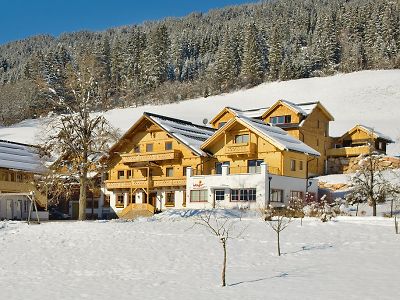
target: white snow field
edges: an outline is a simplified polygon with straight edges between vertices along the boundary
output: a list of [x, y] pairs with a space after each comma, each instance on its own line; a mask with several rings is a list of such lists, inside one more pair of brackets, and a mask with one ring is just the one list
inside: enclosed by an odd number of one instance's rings
[[87, 222], [49, 222], [38, 225], [28, 225], [23, 222], [0, 222], [0, 299], [208, 299], [281, 299], [399, 299], [400, 235], [394, 235], [393, 219], [375, 218], [338, 217], [335, 221], [324, 223], [316, 219], [306, 218], [302, 227], [297, 219], [282, 234], [282, 257], [276, 255], [275, 233], [257, 217], [247, 217], [235, 225], [239, 228], [248, 227], [240, 239], [230, 240], [228, 246], [227, 288], [220, 287], [220, 270], [222, 259], [222, 248], [218, 241], [201, 227], [192, 228], [193, 218], [172, 217], [172, 211], [147, 219], [140, 219], [133, 222], [107, 221]]
[[[145, 106], [134, 108], [114, 109], [105, 113], [108, 120], [123, 133], [146, 111], [184, 119], [195, 123], [202, 124], [204, 118], [211, 120], [224, 106], [230, 106], [245, 109], [264, 107], [268, 107], [280, 99], [285, 99], [297, 103], [315, 101], [320, 101], [331, 113], [335, 117], [335, 121], [331, 123], [330, 135], [339, 136], [357, 124], [361, 124], [373, 127], [376, 131], [384, 133], [398, 142], [388, 147], [388, 154], [400, 154], [400, 128], [397, 124], [400, 113], [400, 70], [378, 70], [376, 71], [364, 71], [327, 77], [295, 80], [280, 82], [265, 83], [251, 89], [205, 98], [183, 101], [179, 103], [156, 106]], [[11, 127], [0, 128], [0, 139], [32, 144], [38, 143], [38, 136], [42, 135], [39, 129], [40, 120], [26, 120]]]

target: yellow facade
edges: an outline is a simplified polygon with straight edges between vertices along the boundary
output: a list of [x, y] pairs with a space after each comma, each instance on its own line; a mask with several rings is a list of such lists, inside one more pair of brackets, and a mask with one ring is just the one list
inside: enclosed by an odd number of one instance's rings
[[[249, 161], [262, 160], [268, 164], [269, 172], [273, 174], [291, 177], [306, 178], [306, 170], [307, 154], [281, 150], [275, 145], [241, 123], [236, 121], [229, 124], [207, 141], [202, 147], [203, 150], [213, 154], [215, 160], [211, 161], [207, 164], [209, 174], [214, 174], [216, 171], [216, 163], [228, 163], [231, 174], [249, 173]], [[248, 141], [245, 143], [237, 143], [237, 137], [242, 135], [248, 135]]]
[[109, 165], [108, 178], [105, 182], [106, 189], [116, 192], [129, 189], [131, 204], [135, 201], [132, 197], [137, 191], [142, 190], [146, 196], [145, 202], [154, 206], [154, 198], [151, 194], [158, 189], [164, 190], [182, 188], [186, 187], [186, 168], [190, 167], [196, 172], [203, 172], [207, 158], [199, 155], [182, 143], [168, 134], [167, 132], [154, 123], [148, 118], [144, 116], [138, 122], [123, 138], [120, 143], [113, 147], [113, 154], [110, 159]]

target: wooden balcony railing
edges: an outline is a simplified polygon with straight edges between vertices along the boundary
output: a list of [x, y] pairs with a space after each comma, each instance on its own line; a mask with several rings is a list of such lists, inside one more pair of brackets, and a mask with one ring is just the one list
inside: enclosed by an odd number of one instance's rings
[[355, 147], [351, 147], [335, 148], [327, 149], [327, 156], [330, 157], [351, 157], [358, 156], [362, 154], [366, 154], [369, 153], [369, 146], [359, 146]]
[[121, 154], [122, 162], [122, 163], [126, 164], [140, 162], [160, 161], [169, 160], [179, 159], [181, 154], [182, 153], [178, 150], [171, 150], [167, 151], [152, 153], [137, 153]]
[[186, 178], [155, 178], [148, 180], [145, 178], [143, 179], [135, 179], [129, 180], [131, 179], [117, 180], [109, 180], [105, 181], [105, 186], [107, 190], [118, 189], [141, 188], [165, 187], [170, 186], [186, 186]]
[[250, 154], [254, 154], [256, 151], [256, 144], [254, 143], [249, 142], [247, 143], [230, 144], [226, 145], [225, 152], [226, 155], [233, 155]]

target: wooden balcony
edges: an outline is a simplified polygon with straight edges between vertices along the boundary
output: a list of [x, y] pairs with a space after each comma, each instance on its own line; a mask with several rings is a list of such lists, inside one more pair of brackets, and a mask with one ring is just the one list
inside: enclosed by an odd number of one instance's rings
[[327, 156], [330, 157], [354, 157], [358, 156], [362, 154], [368, 154], [369, 152], [369, 146], [357, 146], [355, 147], [354, 147], [332, 148], [327, 150]]
[[256, 151], [256, 144], [254, 143], [248, 142], [250, 143], [246, 143], [230, 144], [226, 145], [225, 152], [226, 155], [237, 155], [250, 154], [254, 154]]
[[186, 186], [186, 179], [178, 178], [166, 178], [162, 179], [153, 179], [153, 187], [158, 187], [175, 186]]
[[161, 161], [179, 159], [181, 154], [182, 153], [178, 150], [171, 150], [167, 151], [151, 153], [137, 153], [121, 154], [122, 162], [122, 163], [127, 164], [141, 162]]
[[151, 188], [152, 182], [153, 181], [147, 181], [147, 179], [136, 179], [132, 180], [128, 179], [123, 179], [125, 180], [109, 180], [105, 181], [105, 187], [108, 189], [106, 190], [119, 189], [142, 188], [147, 188], [149, 184]]
[[131, 179], [117, 180], [109, 180], [105, 181], [105, 187], [109, 190], [117, 189], [144, 188], [162, 187], [175, 186], [186, 186], [186, 178], [163, 178], [157, 179], [159, 178], [147, 180], [146, 177], [142, 179], [137, 179], [129, 180]]

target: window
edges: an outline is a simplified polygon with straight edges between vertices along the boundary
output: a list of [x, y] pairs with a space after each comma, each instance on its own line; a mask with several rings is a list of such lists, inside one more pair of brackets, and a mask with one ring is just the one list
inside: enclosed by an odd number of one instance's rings
[[291, 161], [290, 159], [290, 167], [291, 171], [296, 171], [296, 161], [292, 159]]
[[227, 123], [225, 122], [220, 122], [218, 125], [218, 129], [225, 125]]
[[153, 144], [146, 144], [146, 152], [153, 152]]
[[247, 134], [243, 134], [239, 135], [236, 135], [235, 138], [235, 142], [236, 144], [243, 143], [247, 143], [249, 140], [249, 135]]
[[278, 116], [270, 117], [270, 123], [275, 124], [286, 124], [291, 123], [291, 115], [286, 115], [282, 116]]
[[291, 191], [290, 195], [290, 199], [292, 200], [299, 199], [303, 199], [303, 192], [299, 191]]
[[208, 198], [208, 191], [206, 190], [194, 190], [190, 191], [190, 201], [193, 202], [207, 202]]
[[22, 175], [21, 174], [17, 174], [16, 177], [16, 181], [18, 182], [22, 182]]
[[299, 170], [303, 170], [303, 161], [299, 161]]
[[187, 176], [187, 169], [188, 167], [187, 166], [183, 166], [183, 176]]
[[172, 146], [172, 142], [165, 142], [165, 150], [172, 150], [173, 149]]
[[133, 195], [131, 192], [131, 203], [136, 203], [136, 196], [133, 192]]
[[215, 190], [214, 194], [215, 196], [215, 200], [218, 201], [223, 201], [225, 198], [225, 191], [223, 190]]
[[110, 195], [104, 195], [104, 202], [103, 207], [110, 207]]
[[127, 179], [130, 179], [132, 176], [132, 170], [127, 170]]
[[317, 128], [320, 128], [320, 120], [317, 120]]
[[256, 189], [232, 189], [231, 192], [231, 200], [232, 202], [239, 201], [255, 201], [256, 199]]
[[133, 149], [134, 151], [134, 153], [140, 153], [140, 146], [139, 145], [135, 145]]
[[384, 150], [383, 144], [384, 143], [380, 141], [378, 145], [378, 150]]
[[117, 194], [116, 205], [117, 209], [118, 208], [124, 207], [124, 194]]
[[263, 160], [248, 160], [248, 173], [261, 173], [261, 163], [263, 163]]
[[173, 192], [166, 192], [166, 196], [165, 205], [168, 206], [175, 206], [175, 193]]
[[215, 170], [216, 174], [222, 174], [222, 165], [227, 165], [228, 167], [230, 166], [230, 162], [219, 162], [215, 163]]
[[118, 171], [118, 179], [125, 179], [125, 173], [122, 169], [121, 171]]
[[173, 168], [172, 167], [168, 167], [167, 169], [166, 167], [166, 177], [173, 177]]
[[272, 189], [271, 191], [271, 195], [270, 199], [272, 199], [269, 201], [274, 202], [283, 202], [283, 190], [276, 189]]

